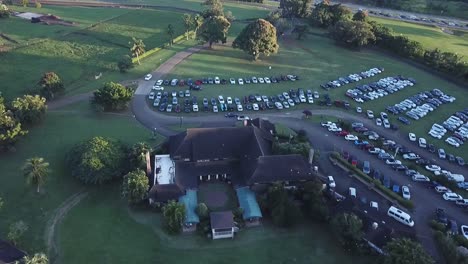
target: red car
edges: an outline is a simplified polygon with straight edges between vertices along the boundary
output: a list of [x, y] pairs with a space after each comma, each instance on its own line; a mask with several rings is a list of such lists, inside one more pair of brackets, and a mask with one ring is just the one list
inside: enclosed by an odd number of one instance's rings
[[357, 132], [364, 132], [368, 131], [368, 128], [364, 127], [357, 127], [353, 129]]
[[343, 136], [343, 137], [349, 134], [350, 133], [344, 130], [340, 132], [337, 132], [336, 135], [339, 136]]
[[202, 80], [196, 80], [195, 83], [195, 85], [199, 85], [199, 87], [202, 83]]
[[343, 158], [347, 160], [348, 160], [350, 156], [349, 153], [350, 152], [344, 151], [342, 155]]
[[184, 80], [180, 80], [178, 83], [179, 86], [185, 86], [185, 81]]

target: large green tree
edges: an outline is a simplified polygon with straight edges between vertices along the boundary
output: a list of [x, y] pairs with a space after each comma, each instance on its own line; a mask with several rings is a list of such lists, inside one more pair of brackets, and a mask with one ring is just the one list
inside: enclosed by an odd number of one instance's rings
[[128, 155], [128, 159], [130, 166], [131, 169], [139, 169], [146, 170], [146, 153], [150, 152], [151, 154], [152, 149], [147, 143], [141, 142], [137, 142], [139, 143], [136, 143], [131, 147]]
[[338, 237], [341, 244], [346, 248], [351, 250], [355, 250], [359, 248], [363, 236], [363, 232], [362, 230], [363, 226], [363, 222], [359, 217], [354, 214], [343, 213], [337, 215], [333, 217], [331, 222], [333, 230]]
[[0, 151], [9, 150], [13, 148], [18, 139], [27, 134], [27, 131], [22, 129], [21, 123], [14, 117], [14, 113], [9, 110], [7, 110], [4, 101], [3, 97], [0, 96]]
[[22, 168], [23, 174], [25, 176], [27, 183], [36, 187], [37, 194], [40, 192], [40, 188], [45, 182], [48, 175], [50, 171], [49, 167], [49, 163], [45, 161], [42, 157], [32, 157], [34, 158], [27, 159]]
[[195, 22], [194, 18], [191, 14], [185, 13], [182, 18], [184, 26], [186, 39], [188, 40], [189, 38], [189, 34], [190, 30], [192, 30], [195, 24]]
[[162, 211], [166, 228], [169, 233], [172, 234], [177, 234], [181, 232], [183, 222], [185, 218], [185, 206], [182, 204], [172, 200], [167, 203], [167, 204], [163, 206]]
[[67, 159], [67, 163], [72, 175], [87, 184], [101, 184], [122, 176], [127, 172], [127, 160], [126, 147], [120, 142], [109, 138], [95, 137], [75, 145], [68, 154]]
[[273, 53], [277, 53], [279, 48], [279, 44], [277, 42], [276, 28], [269, 22], [263, 19], [258, 19], [251, 23], [241, 31], [241, 33], [237, 36], [232, 45], [234, 48], [238, 48], [244, 51], [253, 57], [254, 60], [257, 60], [261, 54], [268, 56]]
[[64, 92], [65, 89], [62, 81], [60, 77], [54, 72], [46, 72], [42, 77], [39, 82], [40, 90], [41, 95], [50, 100], [53, 99], [59, 95]]
[[11, 12], [8, 7], [4, 4], [1, 4], [0, 2], [0, 18], [8, 18], [10, 16], [10, 12]]
[[94, 92], [94, 96], [92, 99], [92, 104], [97, 107], [97, 109], [105, 111], [118, 111], [126, 109], [133, 95], [133, 88], [124, 86], [118, 83], [109, 82], [104, 84], [104, 86]]
[[226, 44], [227, 34], [231, 24], [225, 17], [221, 16], [213, 16], [204, 20], [204, 22], [199, 29], [197, 33], [198, 38], [208, 42], [211, 49], [214, 42], [215, 43], [221, 42]]
[[354, 14], [352, 20], [356, 21], [367, 22], [368, 20], [368, 12], [366, 11], [360, 10]]
[[351, 19], [352, 12], [349, 8], [344, 6], [340, 4], [331, 5], [327, 2], [323, 2], [316, 4], [310, 16], [310, 22], [315, 25], [322, 27], [327, 28], [336, 24], [337, 22]]
[[142, 170], [138, 169], [131, 172], [124, 176], [123, 180], [122, 189], [122, 197], [127, 199], [128, 204], [138, 204], [143, 200], [147, 198], [147, 196], [149, 185], [149, 180], [147, 174]]
[[304, 202], [304, 208], [307, 215], [311, 218], [318, 221], [325, 221], [328, 219], [329, 215], [328, 207], [326, 205], [325, 198], [324, 200], [322, 189], [323, 191], [323, 184], [319, 180], [316, 180], [308, 182], [304, 185], [304, 189], [302, 195], [302, 199]]
[[48, 256], [43, 253], [35, 253], [32, 257], [28, 256], [25, 256], [20, 263], [23, 264], [48, 264], [49, 262]]
[[206, 0], [201, 4], [209, 7], [205, 10], [202, 13], [203, 18], [208, 18], [218, 16], [224, 16], [224, 10], [223, 5], [221, 0]]
[[271, 214], [274, 224], [281, 227], [288, 227], [292, 226], [297, 223], [297, 220], [300, 216], [300, 211], [296, 204], [292, 201], [283, 185], [278, 183], [269, 187], [267, 195], [267, 207]]
[[303, 18], [308, 16], [310, 12], [311, 8], [312, 0], [281, 0], [280, 3], [280, 8], [281, 8], [283, 12], [283, 16], [292, 17], [296, 17]]
[[47, 107], [46, 102], [46, 98], [42, 97], [38, 95], [24, 95], [24, 96], [16, 99], [11, 103], [11, 107], [14, 114], [17, 119], [23, 124], [33, 124], [39, 122], [44, 116], [46, 112]]
[[435, 262], [427, 253], [420, 244], [414, 241], [407, 238], [399, 238], [389, 242], [385, 245], [384, 250], [387, 254], [383, 258], [383, 264], [431, 264]]
[[169, 36], [170, 40], [169, 42], [171, 46], [174, 44], [174, 36], [175, 32], [174, 28], [172, 24], [168, 24], [166, 31], [166, 32]]
[[136, 39], [134, 36], [129, 44], [132, 45], [130, 49], [130, 50], [132, 57], [137, 58], [138, 64], [140, 64], [140, 60], [139, 58], [145, 51], [145, 47], [146, 47], [142, 39]]
[[338, 43], [340, 43], [350, 47], [358, 48], [358, 49], [366, 45], [375, 41], [375, 37], [369, 24], [364, 22], [346, 20], [344, 21], [340, 21], [330, 28], [330, 34], [333, 39]]
[[134, 67], [134, 65], [130, 56], [129, 55], [125, 55], [118, 61], [117, 65], [120, 72], [123, 73], [127, 72], [130, 69]]

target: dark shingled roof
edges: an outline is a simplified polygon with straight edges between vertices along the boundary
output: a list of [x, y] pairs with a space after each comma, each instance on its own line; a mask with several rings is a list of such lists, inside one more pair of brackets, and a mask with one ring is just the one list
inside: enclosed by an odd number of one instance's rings
[[234, 227], [234, 224], [233, 215], [231, 211], [223, 211], [219, 212], [214, 212], [210, 213], [210, 217], [211, 227], [213, 229], [217, 229], [230, 228]]
[[271, 151], [271, 147], [270, 136], [258, 128], [253, 126], [245, 127], [201, 128], [187, 129], [186, 132], [170, 137], [170, 156], [174, 159], [189, 159], [192, 161], [202, 160], [227, 159], [239, 159], [245, 157], [256, 157], [264, 155], [269, 155]]
[[255, 126], [264, 131], [268, 133], [267, 134], [271, 135], [275, 134], [275, 125], [266, 119], [264, 118], [255, 118], [257, 119], [248, 120], [248, 124], [251, 125]]
[[5, 241], [0, 239], [0, 263], [13, 263], [18, 260], [22, 259], [26, 254], [26, 253]]
[[239, 166], [239, 162], [234, 160], [221, 160], [223, 161], [205, 162], [190, 162], [176, 161], [176, 182], [181, 188], [186, 189], [194, 189], [198, 187], [199, 176], [222, 174], [226, 174], [230, 175], [231, 179], [235, 179], [239, 178], [239, 174], [238, 170]]
[[248, 184], [261, 183], [269, 183], [277, 181], [304, 181], [311, 180], [315, 177], [310, 170], [309, 165], [301, 155], [295, 154], [290, 155], [261, 156], [257, 159], [256, 166], [252, 165], [255, 169], [253, 173], [247, 181]]
[[177, 184], [164, 184], [160, 185], [156, 184], [150, 189], [149, 194], [149, 198], [153, 199], [156, 202], [166, 202], [170, 200], [178, 200], [180, 196], [184, 195], [184, 193]]

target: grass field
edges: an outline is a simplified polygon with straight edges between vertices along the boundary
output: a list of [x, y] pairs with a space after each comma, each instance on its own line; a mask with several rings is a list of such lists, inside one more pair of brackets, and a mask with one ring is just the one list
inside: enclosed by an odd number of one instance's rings
[[464, 60], [468, 62], [468, 31], [454, 31], [454, 34], [450, 34], [443, 32], [439, 27], [428, 26], [394, 20], [371, 17], [371, 19], [376, 21], [394, 30], [395, 33], [404, 35], [411, 39], [419, 42], [427, 49], [433, 49], [438, 48], [443, 51], [449, 51], [464, 56]]
[[144, 210], [128, 210], [119, 198], [118, 193], [118, 186], [106, 187], [102, 192], [94, 192], [71, 211], [62, 224], [59, 234], [62, 255], [59, 259], [61, 263], [73, 264], [92, 263], [179, 263], [207, 264], [240, 263], [246, 264], [279, 263], [309, 263], [326, 264], [352, 262], [365, 264], [370, 263], [370, 259], [352, 257], [348, 255], [337, 245], [327, 229], [313, 223], [307, 223], [294, 229], [278, 229], [267, 224], [261, 227], [243, 230], [232, 240], [221, 240], [213, 241], [195, 234], [191, 235], [169, 236], [161, 229], [162, 225], [160, 214]]
[[[387, 105], [392, 105], [419, 91], [437, 88], [458, 98], [455, 103], [444, 105], [420, 121], [414, 121], [412, 127], [400, 126], [403, 132], [413, 131], [419, 136], [424, 136], [437, 146], [445, 148], [448, 153], [452, 153], [467, 158], [466, 146], [457, 149], [450, 146], [441, 140], [434, 140], [426, 135], [431, 125], [435, 122], [441, 122], [456, 111], [464, 109], [466, 105], [463, 101], [466, 91], [452, 83], [395, 59], [373, 51], [365, 50], [358, 52], [344, 49], [335, 45], [330, 39], [321, 35], [319, 31], [314, 31], [314, 34], [309, 34], [306, 40], [298, 42], [294, 40], [281, 41], [279, 54], [254, 62], [242, 51], [233, 49], [228, 46], [217, 46], [212, 50], [205, 50], [192, 56], [177, 66], [168, 78], [176, 78], [181, 79], [211, 77], [217, 76], [227, 79], [231, 77], [269, 76], [283, 74], [298, 74], [302, 79], [297, 82], [283, 82], [279, 84], [263, 85], [208, 85], [201, 91], [194, 94], [199, 98], [207, 97], [208, 99], [220, 95], [235, 97], [242, 97], [249, 94], [256, 93], [268, 95], [275, 95], [281, 92], [299, 88], [317, 90], [321, 94], [327, 93], [331, 96], [332, 100], [345, 99], [344, 92], [354, 86], [351, 84], [326, 92], [318, 86], [329, 80], [333, 80], [341, 76], [375, 67], [385, 67], [385, 72], [381, 75], [359, 82], [363, 84], [368, 83], [387, 76], [403, 75], [417, 79], [417, 85], [392, 95], [362, 104], [363, 110], [370, 109], [380, 113]], [[311, 105], [301, 105], [295, 108], [311, 108]], [[390, 117], [392, 121], [397, 122], [394, 117]], [[358, 104], [352, 103], [353, 108]]]
[[[88, 91], [96, 88], [104, 81], [111, 79], [115, 81], [136, 77], [137, 68], [131, 74], [123, 75], [119, 73], [116, 66], [119, 59], [124, 55], [129, 53], [129, 42], [132, 36], [143, 39], [148, 49], [160, 46], [169, 41], [169, 36], [165, 33], [168, 23], [173, 24], [177, 35], [182, 33], [181, 13], [167, 11], [94, 8], [50, 7], [40, 11], [59, 15], [66, 20], [77, 21], [78, 27], [50, 26], [32, 24], [28, 21], [17, 18], [8, 19], [6, 24], [0, 24], [0, 31], [18, 41], [21, 47], [12, 50], [2, 56], [2, 61], [9, 62], [0, 66], [0, 80], [4, 85], [2, 91], [5, 98], [12, 98], [26, 92], [34, 87], [42, 74], [46, 71], [55, 71], [61, 76], [65, 83], [67, 93]], [[102, 71], [104, 78], [97, 81], [93, 78]], [[108, 20], [102, 23], [97, 22], [102, 20]]]
[[[29, 134], [17, 144], [16, 152], [3, 154], [0, 159], [0, 167], [2, 171], [0, 175], [0, 196], [5, 200], [5, 205], [1, 213], [0, 226], [1, 233], [6, 234], [9, 224], [22, 219], [31, 227], [19, 245], [28, 252], [34, 252], [40, 250], [45, 250], [44, 239], [45, 225], [51, 216], [55, 208], [67, 198], [85, 187], [72, 178], [64, 163], [64, 157], [66, 153], [75, 144], [82, 140], [95, 136], [108, 136], [130, 143], [150, 139], [151, 134], [129, 115], [113, 115], [109, 114], [97, 115], [91, 111], [88, 101], [53, 112], [49, 112], [42, 124], [31, 129]], [[20, 169], [25, 160], [35, 156], [44, 157], [50, 164], [51, 173], [44, 187], [44, 194], [37, 195], [34, 188], [27, 186], [24, 178], [21, 174]]]

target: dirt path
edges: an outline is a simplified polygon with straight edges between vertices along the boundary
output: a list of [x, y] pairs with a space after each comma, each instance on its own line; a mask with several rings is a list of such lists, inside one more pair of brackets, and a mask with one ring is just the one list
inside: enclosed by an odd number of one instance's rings
[[46, 229], [45, 236], [48, 255], [51, 260], [56, 260], [59, 254], [58, 253], [56, 242], [56, 238], [55, 236], [57, 227], [70, 210], [75, 206], [83, 199], [89, 194], [82, 191], [71, 196], [62, 203], [55, 211], [53, 216], [47, 224]]

